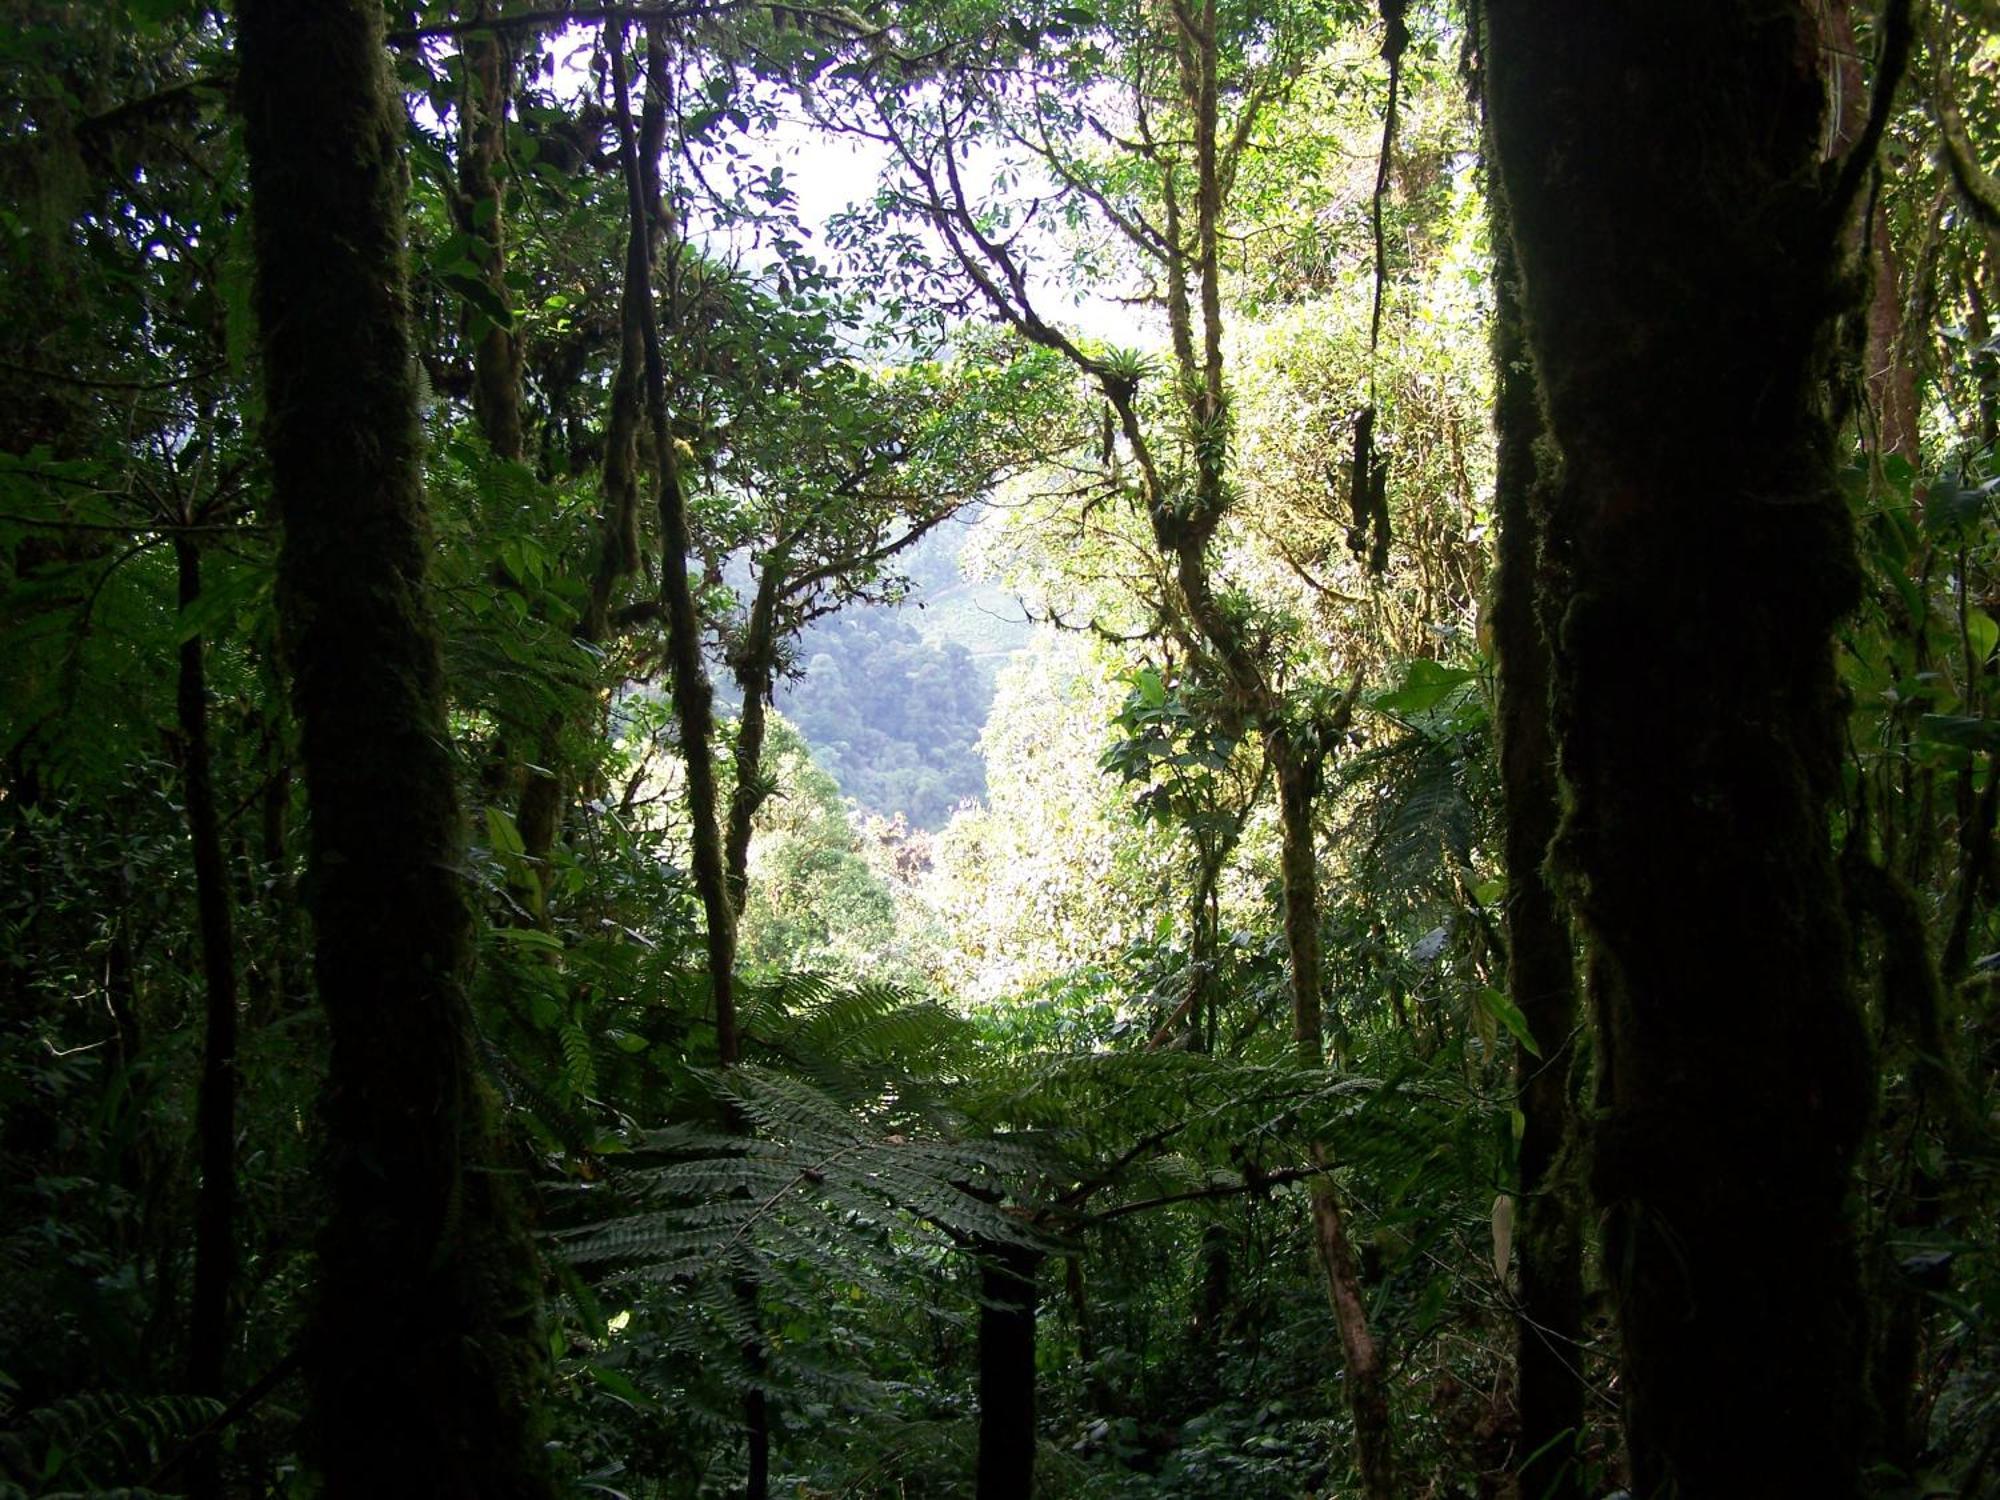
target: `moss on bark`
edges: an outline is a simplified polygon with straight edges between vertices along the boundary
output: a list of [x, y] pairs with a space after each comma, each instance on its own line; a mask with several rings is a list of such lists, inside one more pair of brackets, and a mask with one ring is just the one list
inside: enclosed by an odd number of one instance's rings
[[1497, 735], [1506, 818], [1508, 988], [1541, 1052], [1516, 1051], [1516, 1094], [1522, 1120], [1517, 1183], [1521, 1206], [1516, 1360], [1521, 1491], [1544, 1500], [1569, 1500], [1581, 1492], [1573, 1456], [1583, 1421], [1581, 1236], [1572, 1177], [1577, 1131], [1570, 1074], [1576, 1058], [1577, 989], [1572, 931], [1546, 866], [1559, 819], [1559, 797], [1550, 712], [1550, 657], [1537, 606], [1540, 543], [1533, 508], [1539, 481], [1540, 401], [1522, 327], [1511, 236], [1502, 193], [1491, 187], [1495, 267], [1496, 507], [1500, 528], [1492, 625], [1499, 672]]
[[474, 1063], [466, 986], [472, 932], [459, 869], [462, 830], [444, 714], [442, 664], [425, 588], [427, 553], [415, 371], [408, 337], [402, 215], [404, 123], [386, 73], [380, 7], [367, 0], [246, 0], [240, 9], [241, 84], [255, 217], [257, 292], [268, 408], [264, 430], [283, 530], [279, 578], [281, 619], [299, 716], [311, 822], [308, 864], [317, 982], [332, 1041], [325, 1100], [332, 1209], [321, 1247], [308, 1349], [308, 1459], [331, 1495], [542, 1496], [551, 1492], [537, 1422], [543, 1371], [534, 1264], [504, 1180], [493, 1171], [490, 1101]]
[[1554, 645], [1557, 737], [1567, 801], [1556, 856], [1589, 939], [1604, 1077], [1593, 1174], [1621, 1316], [1628, 1443], [1636, 1494], [1855, 1493], [1870, 1414], [1863, 1383], [1863, 1311], [1847, 1194], [1873, 1091], [1869, 1050], [1855, 1000], [1826, 817], [1837, 784], [1838, 704], [1829, 637], [1859, 587], [1847, 511], [1835, 487], [1825, 392], [1836, 314], [1847, 295], [1840, 222], [1818, 159], [1823, 97], [1810, 7], [1790, 0], [1574, 0], [1538, 5], [1499, 0], [1486, 6], [1489, 114], [1519, 255], [1529, 335], [1563, 469], [1544, 516], [1550, 550], [1565, 575]]

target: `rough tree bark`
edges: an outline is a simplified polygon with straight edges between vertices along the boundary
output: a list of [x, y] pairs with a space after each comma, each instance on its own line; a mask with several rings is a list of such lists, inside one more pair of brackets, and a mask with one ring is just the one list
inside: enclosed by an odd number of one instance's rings
[[1622, 1329], [1626, 1431], [1636, 1495], [1856, 1494], [1870, 1417], [1863, 1382], [1863, 1310], [1847, 1193], [1871, 1103], [1871, 1058], [1856, 1004], [1827, 818], [1838, 783], [1838, 711], [1830, 633], [1859, 590], [1848, 512], [1835, 484], [1827, 394], [1857, 171], [1819, 159], [1825, 104], [1812, 6], [1801, 0], [1558, 0], [1486, 0], [1486, 85], [1495, 157], [1513, 219], [1528, 334], [1562, 468], [1545, 508], [1546, 543], [1564, 574], [1553, 633], [1556, 736], [1567, 801], [1555, 853], [1590, 946], [1601, 1085], [1593, 1174]]
[[402, 204], [404, 123], [386, 71], [380, 6], [369, 0], [243, 0], [239, 12], [240, 85], [254, 207], [256, 282], [267, 404], [265, 435], [283, 531], [279, 568], [280, 615], [300, 724], [310, 823], [308, 866], [317, 984], [332, 1038], [325, 1103], [331, 1200], [307, 1345], [307, 1454], [329, 1496], [535, 1497], [552, 1493], [538, 1423], [543, 1372], [534, 1264], [503, 1177], [493, 1170], [490, 1102], [475, 1065], [466, 986], [472, 932], [459, 869], [462, 830], [445, 721], [441, 655], [424, 589], [427, 556], [415, 371], [408, 331]]
[[1570, 926], [1545, 868], [1560, 813], [1550, 713], [1549, 648], [1535, 604], [1539, 548], [1532, 506], [1539, 473], [1534, 446], [1541, 434], [1540, 402], [1521, 327], [1513, 253], [1504, 202], [1492, 186], [1495, 273], [1496, 507], [1500, 528], [1492, 625], [1499, 672], [1497, 735], [1506, 822], [1508, 988], [1542, 1054], [1516, 1049], [1516, 1096], [1523, 1123], [1518, 1153], [1520, 1303], [1517, 1310], [1516, 1357], [1521, 1492], [1529, 1500], [1572, 1500], [1581, 1493], [1573, 1456], [1583, 1417], [1581, 1234], [1566, 1172], [1576, 1126], [1570, 1077], [1578, 1000]]

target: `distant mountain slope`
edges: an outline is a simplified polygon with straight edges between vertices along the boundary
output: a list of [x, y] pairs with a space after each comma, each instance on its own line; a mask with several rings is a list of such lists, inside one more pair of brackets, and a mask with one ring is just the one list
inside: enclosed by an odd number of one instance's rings
[[804, 733], [819, 764], [864, 808], [888, 816], [901, 812], [915, 827], [940, 828], [960, 801], [985, 796], [984, 764], [976, 746], [993, 696], [992, 682], [963, 645], [929, 643], [909, 621], [906, 610], [872, 609], [837, 616], [809, 634], [804, 644], [804, 675], [779, 689], [778, 706]]
[[912, 591], [901, 605], [851, 608], [815, 626], [801, 641], [797, 658], [802, 674], [781, 686], [776, 703], [808, 739], [817, 762], [866, 810], [888, 816], [902, 814], [913, 827], [940, 828], [961, 801], [984, 799], [986, 777], [977, 744], [993, 699], [993, 682], [1000, 666], [1025, 645], [1031, 630], [1015, 601], [995, 584], [965, 581], [957, 563], [970, 527], [947, 524], [914, 549], [905, 561]]

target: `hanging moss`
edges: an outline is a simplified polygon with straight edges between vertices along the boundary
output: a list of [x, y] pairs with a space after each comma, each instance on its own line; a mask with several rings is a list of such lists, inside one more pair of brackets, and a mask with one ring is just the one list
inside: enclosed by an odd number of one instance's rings
[[1514, 218], [1529, 336], [1563, 470], [1542, 517], [1559, 581], [1553, 683], [1565, 808], [1555, 857], [1589, 941], [1604, 1074], [1593, 1174], [1621, 1318], [1628, 1445], [1636, 1494], [1856, 1494], [1870, 1418], [1863, 1377], [1862, 1303], [1847, 1198], [1873, 1090], [1869, 1050], [1855, 1000], [1827, 823], [1839, 752], [1831, 630], [1859, 593], [1847, 511], [1836, 489], [1824, 393], [1836, 316], [1846, 295], [1840, 228], [1818, 165], [1822, 91], [1810, 6], [1773, 0], [1526, 4], [1488, 3], [1487, 88], [1497, 161]]
[[279, 577], [281, 621], [299, 715], [311, 824], [308, 864], [317, 981], [332, 1040], [326, 1096], [331, 1212], [320, 1250], [308, 1355], [308, 1454], [326, 1492], [336, 1495], [535, 1496], [550, 1493], [537, 1415], [543, 1374], [533, 1262], [503, 1177], [492, 1171], [491, 1104], [474, 1064], [466, 989], [472, 930], [458, 870], [461, 838], [438, 643], [425, 594], [426, 553], [415, 369], [408, 340], [401, 198], [403, 125], [385, 72], [381, 8], [366, 0], [246, 0], [240, 11], [241, 84], [255, 216], [257, 288], [268, 402], [265, 436], [283, 529]]

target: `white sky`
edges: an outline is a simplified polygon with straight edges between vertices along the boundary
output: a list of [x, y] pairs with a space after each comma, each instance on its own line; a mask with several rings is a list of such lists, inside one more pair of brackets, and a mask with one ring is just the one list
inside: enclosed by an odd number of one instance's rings
[[[736, 135], [731, 142], [745, 154], [734, 166], [744, 179], [780, 164], [796, 201], [796, 218], [819, 260], [845, 277], [856, 275], [854, 267], [841, 265], [826, 236], [826, 226], [838, 213], [873, 202], [882, 171], [892, 159], [888, 146], [851, 135], [838, 134], [810, 121], [795, 100], [779, 93], [781, 121], [771, 132]], [[1032, 275], [1031, 284], [1039, 312], [1067, 329], [1116, 344], [1163, 342], [1163, 331], [1142, 311], [1088, 293], [1080, 295], [1050, 275]], [[548, 84], [560, 99], [595, 94], [598, 87], [589, 67], [597, 46], [597, 27], [577, 25], [545, 40], [544, 49], [555, 58], [555, 74]], [[707, 252], [749, 266], [770, 260], [769, 252], [758, 249], [755, 233], [703, 226], [697, 217], [688, 230]], [[1001, 161], [996, 152], [976, 152], [962, 169], [975, 193], [991, 181]], [[1039, 173], [1016, 162], [1016, 180], [1030, 184], [1045, 180]], [[438, 123], [419, 100], [418, 117], [434, 129]], [[720, 172], [729, 164], [718, 157], [703, 168]], [[941, 259], [943, 244], [932, 237]]]

